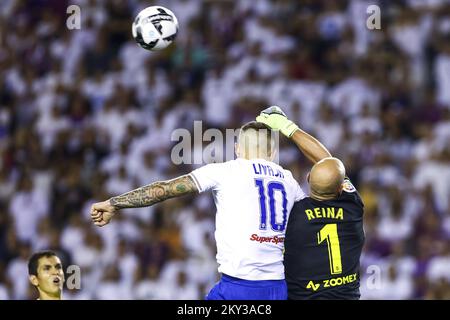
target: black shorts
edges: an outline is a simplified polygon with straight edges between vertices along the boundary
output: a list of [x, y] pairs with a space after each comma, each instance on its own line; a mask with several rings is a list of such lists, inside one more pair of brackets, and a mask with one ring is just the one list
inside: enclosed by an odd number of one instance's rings
[[359, 289], [341, 288], [332, 288], [328, 290], [324, 290], [316, 292], [304, 291], [298, 292], [292, 293], [294, 292], [288, 292], [288, 300], [360, 300], [360, 293]]

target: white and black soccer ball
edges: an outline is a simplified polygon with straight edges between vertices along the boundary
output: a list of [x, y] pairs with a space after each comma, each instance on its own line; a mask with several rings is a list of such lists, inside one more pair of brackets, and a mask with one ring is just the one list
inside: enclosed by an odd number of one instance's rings
[[178, 21], [173, 12], [166, 8], [161, 6], [152, 6], [144, 9], [137, 15], [132, 25], [132, 34], [136, 42], [144, 49], [155, 51], [162, 50], [171, 44], [175, 39], [178, 32]]

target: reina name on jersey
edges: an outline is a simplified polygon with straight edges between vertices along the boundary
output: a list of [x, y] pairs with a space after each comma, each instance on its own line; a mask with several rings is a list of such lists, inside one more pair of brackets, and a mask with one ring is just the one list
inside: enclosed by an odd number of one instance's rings
[[335, 219], [342, 220], [344, 219], [343, 214], [343, 208], [327, 207], [317, 207], [313, 209], [306, 209], [305, 212], [306, 215], [309, 221], [314, 219], [321, 218]]

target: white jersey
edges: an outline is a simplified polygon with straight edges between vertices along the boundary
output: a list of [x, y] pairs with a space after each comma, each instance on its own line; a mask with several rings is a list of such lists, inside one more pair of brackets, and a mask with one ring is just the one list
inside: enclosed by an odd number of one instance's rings
[[291, 172], [274, 163], [261, 159], [248, 160], [239, 158], [225, 163], [209, 164], [191, 172], [191, 176], [195, 182], [199, 191], [212, 190], [217, 210], [215, 235], [217, 246], [217, 261], [219, 265], [219, 272], [235, 277], [248, 280], [275, 280], [284, 279], [283, 253], [285, 232], [289, 214], [295, 201], [299, 201], [306, 196], [293, 177]]

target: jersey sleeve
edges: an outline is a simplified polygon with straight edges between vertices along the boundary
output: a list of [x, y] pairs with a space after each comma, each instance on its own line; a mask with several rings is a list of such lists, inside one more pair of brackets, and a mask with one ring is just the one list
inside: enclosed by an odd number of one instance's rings
[[353, 185], [348, 177], [345, 177], [344, 182], [343, 180], [342, 187], [343, 191], [348, 192], [346, 193], [351, 193], [356, 192], [356, 188]]
[[347, 177], [346, 176], [342, 184], [342, 188], [343, 194], [346, 194], [347, 196], [352, 198], [363, 207], [364, 207], [364, 204], [360, 195], [357, 190], [351, 182], [349, 178]]
[[208, 164], [195, 170], [190, 173], [190, 175], [194, 181], [200, 193], [208, 190], [213, 189], [218, 186], [222, 178], [223, 172], [226, 172], [226, 170], [223, 163], [211, 163], [213, 164]]

